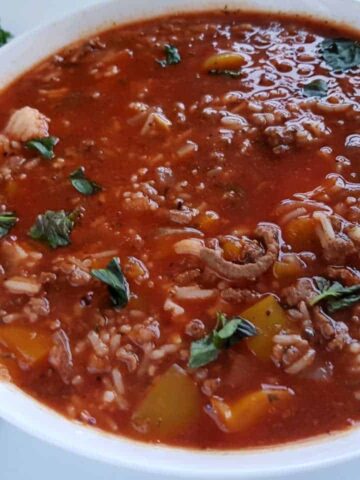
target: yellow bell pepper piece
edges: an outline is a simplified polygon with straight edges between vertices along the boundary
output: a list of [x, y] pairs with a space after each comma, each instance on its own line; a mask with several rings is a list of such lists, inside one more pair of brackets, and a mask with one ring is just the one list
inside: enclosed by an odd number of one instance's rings
[[133, 421], [140, 424], [143, 423], [147, 426], [148, 432], [156, 435], [161, 438], [177, 435], [185, 430], [189, 425], [197, 420], [201, 410], [201, 406], [200, 395], [197, 387], [183, 369], [176, 365], [172, 365], [162, 376], [158, 378], [150, 388], [147, 394], [135, 411], [133, 417]]
[[50, 350], [53, 344], [50, 333], [42, 332], [35, 332], [34, 327], [9, 325], [4, 325], [0, 327], [0, 343], [4, 344], [9, 350], [15, 354], [18, 359], [26, 362], [33, 366], [47, 359]]
[[250, 350], [258, 357], [263, 360], [269, 360], [271, 356], [273, 346], [272, 337], [287, 325], [288, 320], [285, 312], [274, 296], [270, 295], [261, 300], [251, 307], [242, 312], [241, 316], [250, 321], [255, 325], [258, 331], [258, 335], [257, 336], [246, 339], [247, 344]]
[[230, 404], [217, 397], [211, 398], [211, 405], [215, 420], [221, 429], [227, 432], [243, 432], [255, 425], [263, 418], [278, 411], [286, 405], [294, 394], [290, 389], [272, 389], [270, 388], [257, 391], [247, 394], [236, 401]]

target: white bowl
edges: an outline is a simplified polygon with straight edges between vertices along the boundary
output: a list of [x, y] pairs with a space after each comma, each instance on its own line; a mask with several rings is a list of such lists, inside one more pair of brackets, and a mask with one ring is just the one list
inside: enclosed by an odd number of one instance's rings
[[[288, 475], [297, 471], [312, 470], [360, 456], [360, 429], [353, 428], [343, 432], [279, 447], [228, 452], [214, 451], [199, 451], [146, 444], [115, 436], [72, 422], [43, 406], [14, 386], [0, 381], [0, 416], [37, 437], [68, 450], [121, 467], [134, 469], [159, 474], [173, 475], [184, 478], [225, 479], [263, 478], [272, 475]], [[124, 1], [113, 0], [102, 4], [90, 7], [26, 34], [0, 49], [0, 90], [20, 74], [45, 57], [69, 43], [120, 23], [177, 11], [195, 11], [203, 9], [222, 8], [226, 5], [218, 0], [141, 0]], [[226, 2], [229, 9], [236, 8], [309, 15], [348, 25], [360, 30], [360, 3], [350, 0], [299, 0], [295, 1], [277, 0], [239, 0]]]

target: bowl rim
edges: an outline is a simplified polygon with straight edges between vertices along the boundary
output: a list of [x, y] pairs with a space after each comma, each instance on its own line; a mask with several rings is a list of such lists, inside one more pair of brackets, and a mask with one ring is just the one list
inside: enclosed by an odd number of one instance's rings
[[[107, 464], [142, 473], [164, 475], [169, 478], [216, 480], [262, 479], [286, 476], [290, 474], [312, 472], [351, 460], [359, 456], [360, 452], [360, 429], [350, 429], [295, 442], [261, 448], [238, 450], [198, 450], [143, 442], [119, 435], [113, 434], [69, 419], [35, 399], [15, 385], [6, 381], [0, 381], [0, 417], [21, 430], [47, 443], [74, 454]], [[359, 447], [351, 451], [347, 448], [350, 441]], [[12, 405], [11, 410], [5, 405]]]
[[[71, 421], [40, 403], [12, 384], [0, 381], [0, 417], [42, 440], [74, 453], [117, 466], [143, 472], [185, 478], [228, 479], [263, 478], [313, 470], [347, 461], [360, 456], [360, 429], [353, 428], [327, 436], [315, 437], [308, 440], [259, 449], [250, 449], [235, 451], [209, 450], [205, 451], [179, 448], [140, 442], [121, 436], [117, 436]], [[125, 24], [133, 20], [149, 18], [171, 13], [220, 9], [225, 6], [225, 0], [198, 0], [195, 7], [193, 0], [172, 0], [153, 0], [151, 7], [146, 5], [146, 0], [131, 0], [132, 14], [128, 10], [124, 20], [114, 21], [114, 14], [119, 11], [121, 15], [130, 8], [117, 0], [108, 1], [83, 7], [45, 23], [19, 36], [0, 49], [0, 65], [6, 66], [0, 77], [0, 91], [43, 58], [71, 43], [115, 25]], [[319, 14], [335, 23], [344, 23], [360, 30], [356, 17], [360, 17], [360, 3], [354, 0], [343, 0], [340, 8], [338, 0], [320, 0], [316, 6], [310, 0], [298, 0], [290, 5], [286, 4], [285, 13], [315, 16]], [[231, 0], [226, 3], [229, 9], [239, 9], [277, 13], [283, 10], [280, 6], [281, 0]], [[34, 41], [47, 39], [47, 45], [42, 47], [46, 54], [37, 54], [32, 47]], [[340, 9], [345, 10], [346, 5], [353, 14], [343, 21]], [[58, 38], [60, 33], [70, 34], [67, 41]], [[334, 10], [339, 13], [335, 18]], [[97, 20], [98, 15], [103, 20]]]

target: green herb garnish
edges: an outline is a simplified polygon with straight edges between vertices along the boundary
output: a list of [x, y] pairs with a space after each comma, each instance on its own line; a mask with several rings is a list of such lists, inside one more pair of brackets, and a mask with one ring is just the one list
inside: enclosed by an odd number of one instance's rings
[[165, 59], [156, 61], [164, 68], [168, 66], [177, 64], [181, 62], [181, 57], [179, 52], [177, 48], [174, 46], [170, 44], [166, 44], [164, 47]]
[[315, 285], [320, 292], [321, 293], [311, 299], [310, 304], [313, 305], [323, 302], [327, 311], [331, 313], [341, 309], [349, 307], [360, 301], [360, 285], [355, 285], [347, 287], [336, 281], [332, 282], [322, 277], [314, 277], [314, 281]]
[[212, 362], [217, 359], [221, 351], [229, 348], [236, 344], [241, 340], [245, 338], [257, 335], [257, 329], [251, 322], [239, 316], [228, 319], [224, 313], [218, 313], [217, 318], [217, 323], [213, 331], [208, 335], [201, 339], [192, 342], [190, 350], [189, 368], [198, 368]]
[[93, 195], [98, 192], [102, 190], [101, 186], [89, 179], [85, 175], [85, 168], [82, 166], [70, 174], [69, 178], [73, 187], [80, 193], [87, 196]]
[[303, 94], [308, 97], [323, 97], [327, 95], [328, 91], [328, 85], [326, 81], [322, 79], [316, 79], [305, 85], [304, 84], [303, 90]]
[[12, 38], [12, 34], [8, 31], [5, 30], [0, 27], [0, 47], [4, 45]]
[[235, 70], [223, 69], [225, 70], [217, 69], [212, 69], [208, 71], [208, 74], [213, 75], [217, 75], [226, 76], [232, 78], [239, 78], [242, 74], [240, 70]]
[[102, 282], [106, 284], [108, 288], [111, 300], [114, 306], [118, 308], [122, 308], [126, 306], [129, 300], [130, 296], [130, 292], [128, 283], [122, 271], [119, 258], [118, 257], [114, 257], [107, 266], [107, 269], [95, 269], [91, 270], [91, 275]]
[[30, 149], [36, 150], [40, 155], [49, 160], [53, 159], [55, 155], [53, 150], [54, 146], [58, 143], [59, 139], [53, 136], [48, 136], [48, 137], [33, 139], [27, 142], [26, 143], [26, 147]]
[[11, 228], [17, 223], [18, 219], [14, 212], [3, 212], [1, 213], [0, 214], [0, 238], [1, 238], [8, 234]]
[[352, 68], [360, 65], [360, 42], [343, 38], [338, 38], [336, 39], [325, 39], [320, 44], [320, 50], [325, 61], [335, 72], [344, 72]]
[[77, 210], [67, 214], [64, 210], [56, 211], [52, 211], [48, 210], [43, 214], [38, 215], [34, 225], [29, 229], [29, 236], [33, 239], [42, 241], [46, 243], [51, 247], [55, 249], [56, 248], [69, 245], [71, 243], [70, 236], [76, 220], [79, 214]]

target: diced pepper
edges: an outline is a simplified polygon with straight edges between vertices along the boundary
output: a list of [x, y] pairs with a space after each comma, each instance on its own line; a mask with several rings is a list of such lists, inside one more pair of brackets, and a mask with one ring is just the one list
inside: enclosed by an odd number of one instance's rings
[[227, 260], [235, 262], [238, 261], [241, 256], [241, 253], [243, 248], [240, 242], [232, 239], [227, 239], [227, 240], [223, 242], [222, 246], [224, 254], [224, 258]]
[[255, 425], [265, 417], [278, 411], [282, 408], [287, 405], [293, 395], [292, 391], [286, 388], [269, 389], [260, 390], [247, 394], [234, 402], [229, 404], [217, 397], [212, 397], [211, 402], [213, 417], [221, 429], [227, 432], [244, 432]]
[[126, 264], [125, 269], [126, 273], [129, 278], [135, 279], [144, 275], [145, 271], [140, 265], [141, 264], [134, 261], [130, 261]]
[[217, 213], [213, 211], [207, 211], [205, 212], [200, 214], [197, 218], [197, 223], [200, 230], [207, 232], [213, 230], [219, 223], [219, 217]]
[[275, 262], [273, 268], [273, 273], [276, 278], [281, 281], [285, 281], [290, 280], [299, 276], [303, 273], [304, 268], [300, 261], [295, 260], [291, 261], [287, 261], [285, 260]]
[[124, 271], [128, 279], [136, 280], [141, 281], [139, 280], [144, 280], [148, 278], [148, 272], [145, 266], [141, 261], [134, 257], [128, 257], [124, 267]]
[[9, 325], [4, 325], [0, 327], [0, 342], [6, 346], [9, 350], [15, 354], [18, 359], [26, 362], [33, 366], [46, 360], [53, 344], [51, 334], [44, 332], [35, 332], [33, 327]]
[[263, 360], [269, 360], [271, 356], [273, 346], [272, 337], [287, 325], [288, 320], [285, 312], [274, 296], [270, 295], [261, 300], [251, 307], [241, 313], [241, 316], [250, 321], [255, 325], [259, 333], [257, 336], [247, 339], [246, 340], [248, 347], [255, 355]]
[[245, 57], [241, 53], [229, 51], [230, 52], [222, 52], [211, 55], [203, 64], [203, 69], [208, 72], [214, 70], [237, 70], [241, 67], [246, 63]]
[[316, 223], [313, 218], [305, 217], [300, 217], [294, 219], [290, 221], [284, 226], [283, 231], [284, 240], [288, 243], [293, 247], [294, 251], [313, 251], [318, 249], [320, 245], [319, 240], [315, 231]]
[[133, 422], [141, 424], [145, 424], [149, 432], [161, 438], [177, 435], [185, 430], [191, 423], [196, 422], [201, 410], [200, 395], [197, 387], [183, 369], [176, 365], [172, 365], [162, 376], [158, 378], [150, 388], [147, 394], [135, 411], [133, 417]]

